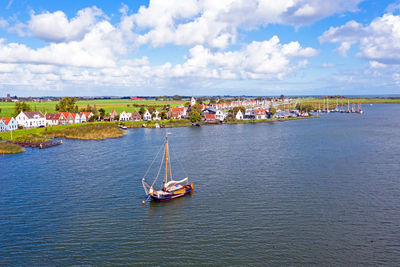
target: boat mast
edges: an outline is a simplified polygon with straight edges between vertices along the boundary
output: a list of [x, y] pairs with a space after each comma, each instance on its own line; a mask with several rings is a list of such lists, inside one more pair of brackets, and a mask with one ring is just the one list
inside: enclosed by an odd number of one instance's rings
[[166, 148], [165, 152], [166, 150], [165, 155], [165, 172], [164, 185], [164, 187], [167, 182], [167, 175], [168, 173], [167, 168], [168, 164], [167, 166], [168, 162], [168, 137], [166, 137]]

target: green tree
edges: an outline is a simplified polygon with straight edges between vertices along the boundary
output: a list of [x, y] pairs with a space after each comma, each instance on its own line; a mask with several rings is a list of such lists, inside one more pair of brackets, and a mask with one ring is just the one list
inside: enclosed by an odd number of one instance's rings
[[263, 97], [259, 96], [256, 98], [256, 100], [261, 101], [263, 100]]
[[0, 107], [0, 112], [1, 114], [2, 110]]
[[202, 108], [200, 104], [197, 103], [193, 105], [193, 107], [192, 105], [190, 109], [193, 110], [197, 111], [197, 113], [201, 114], [202, 110]]
[[98, 115], [98, 110], [96, 106], [96, 104], [94, 104], [94, 105], [91, 112], [95, 115]]
[[160, 112], [160, 118], [163, 120], [167, 119], [167, 112], [164, 110]]
[[189, 107], [190, 106], [190, 102], [185, 102], [184, 105], [185, 107]]
[[17, 116], [21, 111], [28, 112], [32, 110], [31, 106], [28, 104], [24, 102], [15, 102], [15, 106], [14, 111], [15, 109], [14, 115]]
[[276, 113], [276, 108], [275, 107], [271, 107], [269, 108], [269, 112], [271, 116], [271, 117], [275, 115]]
[[282, 100], [286, 97], [282, 94], [280, 96], [281, 101]]
[[195, 110], [191, 110], [189, 113], [189, 120], [193, 123], [200, 122], [201, 120], [201, 115]]
[[100, 114], [101, 119], [102, 118], [106, 117], [105, 116], [105, 109], [101, 108], [98, 110]]
[[196, 99], [196, 102], [200, 104], [203, 104], [203, 99], [200, 97]]
[[147, 108], [151, 115], [152, 114], [155, 112], [156, 108], [154, 105], [151, 105], [147, 107]]
[[143, 118], [143, 115], [145, 112], [146, 111], [144, 107], [142, 107], [144, 106], [140, 107], [139, 112], [139, 113]]
[[171, 98], [174, 98], [172, 99], [177, 101], [182, 99], [183, 98], [179, 95], [175, 95]]
[[56, 105], [56, 110], [62, 112], [78, 112], [78, 106], [76, 105], [75, 104], [77, 100], [76, 97], [63, 97]]

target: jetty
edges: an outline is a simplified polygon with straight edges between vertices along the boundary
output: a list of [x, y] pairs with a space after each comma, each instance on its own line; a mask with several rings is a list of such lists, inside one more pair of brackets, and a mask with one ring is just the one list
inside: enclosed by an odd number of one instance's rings
[[41, 149], [50, 147], [63, 144], [62, 143], [62, 140], [57, 141], [51, 140], [50, 141], [42, 142], [27, 142], [11, 141], [8, 142], [24, 147], [39, 148]]

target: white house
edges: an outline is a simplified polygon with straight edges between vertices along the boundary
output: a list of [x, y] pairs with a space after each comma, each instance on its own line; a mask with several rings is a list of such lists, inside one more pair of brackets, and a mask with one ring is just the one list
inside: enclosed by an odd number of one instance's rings
[[146, 111], [143, 115], [143, 120], [145, 121], [149, 121], [153, 118], [152, 117], [149, 111], [147, 109]]
[[0, 132], [5, 132], [5, 128], [6, 126], [3, 120], [0, 119]]
[[132, 113], [129, 113], [124, 111], [120, 113], [119, 117], [119, 121], [128, 121], [132, 120]]
[[235, 116], [237, 120], [243, 120], [243, 112], [242, 114], [241, 110], [239, 110], [236, 115], [237, 116]]
[[216, 110], [215, 117], [215, 119], [222, 121], [225, 119], [225, 114], [220, 110]]
[[74, 122], [74, 124], [81, 123], [81, 115], [80, 117], [79, 113], [71, 113], [72, 116], [74, 120], [73, 124]]
[[152, 118], [154, 119], [152, 120], [162, 120], [160, 119], [162, 118], [158, 117], [159, 113], [156, 109], [154, 113], [152, 113], [156, 116]]
[[191, 106], [192, 106], [196, 104], [196, 101], [194, 97], [192, 97], [191, 100]]
[[87, 120], [86, 116], [84, 112], [81, 112], [80, 114], [79, 112], [81, 123], [86, 123], [87, 121]]
[[25, 128], [29, 128], [44, 127], [46, 124], [46, 119], [45, 117], [40, 111], [28, 112], [21, 111], [17, 116], [16, 118], [17, 124], [22, 126]]

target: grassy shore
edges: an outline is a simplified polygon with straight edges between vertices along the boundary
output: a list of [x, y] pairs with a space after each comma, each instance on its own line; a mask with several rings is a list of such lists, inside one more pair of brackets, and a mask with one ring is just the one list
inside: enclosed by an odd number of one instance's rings
[[0, 154], [15, 154], [24, 152], [24, 149], [18, 145], [7, 142], [0, 142]]
[[80, 126], [70, 127], [62, 129], [56, 130], [49, 130], [45, 133], [47, 136], [68, 138], [69, 139], [92, 140], [98, 140], [110, 138], [122, 137], [125, 133], [119, 128], [117, 124], [113, 123], [107, 124], [88, 124]]

